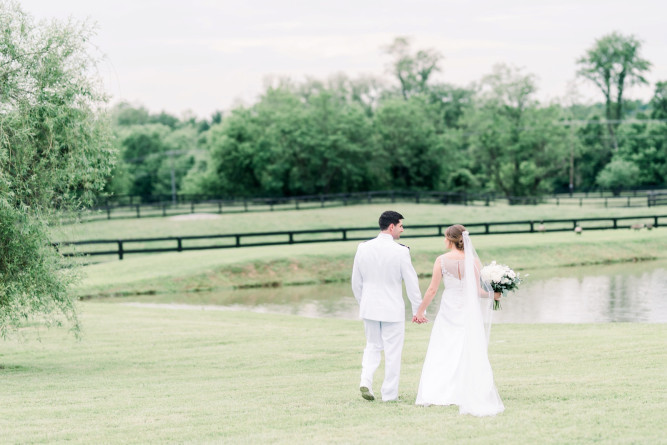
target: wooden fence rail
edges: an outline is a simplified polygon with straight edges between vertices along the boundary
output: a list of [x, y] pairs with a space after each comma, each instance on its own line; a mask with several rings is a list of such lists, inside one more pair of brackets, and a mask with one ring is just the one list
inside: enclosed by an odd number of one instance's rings
[[363, 204], [405, 202], [473, 205], [483, 205], [487, 206], [496, 199], [493, 195], [484, 195], [448, 192], [373, 191], [369, 192], [266, 198], [228, 199], [192, 196], [189, 200], [181, 199], [176, 205], [170, 201], [142, 202], [115, 203], [107, 202], [89, 209], [84, 216], [86, 220], [121, 218], [161, 217], [179, 215], [198, 212], [213, 213], [233, 213], [257, 211], [294, 210]]
[[551, 204], [566, 206], [627, 207], [653, 207], [667, 204], [667, 193], [659, 191], [650, 191], [619, 196], [573, 195], [547, 195], [535, 197], [507, 197], [490, 194], [474, 194], [446, 192], [375, 191], [359, 193], [333, 194], [275, 198], [225, 199], [193, 196], [180, 198], [175, 204], [170, 201], [135, 202], [131, 199], [125, 203], [114, 203], [110, 201], [92, 208], [84, 212], [81, 217], [88, 221], [102, 219], [125, 218], [161, 217], [191, 214], [196, 212], [205, 213], [234, 213], [260, 211], [295, 210], [353, 205], [403, 202], [449, 204], [456, 204], [470, 206], [487, 206], [497, 202], [506, 202], [512, 205], [528, 205]]
[[[361, 228], [347, 228], [247, 233], [216, 235], [185, 236], [127, 239], [121, 240], [117, 239], [89, 240], [70, 242], [60, 242], [52, 244], [66, 256], [85, 255], [116, 255], [121, 260], [128, 254], [168, 252], [248, 247], [366, 240], [376, 235], [378, 231], [378, 227], [363, 227]], [[546, 220], [540, 221], [518, 221], [483, 223], [469, 223], [465, 225], [472, 235], [506, 234], [518, 234], [542, 232], [556, 232], [571, 231], [580, 226], [584, 230], [592, 230], [656, 228], [667, 215], [642, 216]], [[410, 225], [409, 230], [402, 238], [442, 237], [448, 224]], [[100, 250], [79, 251], [77, 246], [106, 246]], [[141, 245], [136, 248], [127, 248], [130, 244]], [[203, 244], [200, 241], [213, 241], [218, 242]]]

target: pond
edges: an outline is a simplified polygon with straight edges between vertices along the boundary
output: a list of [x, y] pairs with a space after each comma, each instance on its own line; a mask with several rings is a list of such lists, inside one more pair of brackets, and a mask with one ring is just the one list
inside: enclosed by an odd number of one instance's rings
[[[571, 268], [542, 269], [521, 272], [528, 274], [518, 291], [510, 294], [502, 301], [502, 310], [494, 312], [494, 323], [589, 323], [612, 322], [639, 322], [662, 323], [667, 322], [667, 261], [657, 261]], [[142, 297], [132, 304], [169, 304], [182, 309], [234, 310], [290, 314], [309, 317], [325, 317], [358, 320], [358, 305], [352, 294], [349, 283], [321, 285], [250, 289], [194, 293], [182, 295], [159, 295]], [[437, 312], [442, 286], [427, 313], [432, 320]], [[421, 280], [420, 287], [424, 292], [430, 280]]]

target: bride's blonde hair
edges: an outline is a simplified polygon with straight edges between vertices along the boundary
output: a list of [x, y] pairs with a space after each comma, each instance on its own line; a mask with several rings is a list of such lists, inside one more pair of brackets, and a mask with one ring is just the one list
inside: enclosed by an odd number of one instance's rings
[[457, 250], [464, 251], [463, 232], [467, 230], [463, 225], [457, 224], [449, 227], [445, 230], [445, 238], [452, 243]]

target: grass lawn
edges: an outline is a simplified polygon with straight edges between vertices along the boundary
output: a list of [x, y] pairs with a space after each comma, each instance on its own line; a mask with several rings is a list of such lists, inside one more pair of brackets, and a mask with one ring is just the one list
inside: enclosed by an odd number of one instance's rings
[[[667, 416], [665, 324], [500, 324], [493, 327], [489, 354], [506, 411], [493, 419], [459, 415], [455, 407], [415, 407], [414, 402], [431, 326], [407, 325], [399, 403], [365, 402], [359, 395], [358, 384], [364, 339], [362, 322], [234, 311], [132, 306], [95, 300], [79, 303], [84, 335], [78, 342], [63, 330], [29, 326], [20, 331], [27, 341], [8, 340], [0, 344], [0, 443], [481, 443], [667, 443]], [[337, 282], [348, 281], [357, 241], [127, 256], [123, 259], [83, 267], [84, 279], [75, 292], [93, 297], [112, 293], [161, 293], [254, 286]], [[412, 225], [424, 224], [666, 214], [651, 208], [615, 209], [544, 206], [508, 206], [476, 207], [399, 204], [225, 215], [213, 220], [182, 220], [166, 218], [115, 220], [68, 226], [53, 239], [116, 238], [246, 232], [274, 230], [374, 226], [381, 211], [391, 207], [406, 215], [406, 236]], [[495, 259], [532, 274], [548, 276], [552, 268], [667, 258], [667, 228], [648, 231], [613, 230], [517, 235], [475, 236], [475, 245], [484, 262]], [[442, 238], [405, 238], [418, 273], [430, 274], [433, 259], [443, 251]], [[374, 391], [378, 394], [383, 374], [379, 370]]]
[[404, 224], [408, 230], [411, 225], [471, 223], [514, 221], [582, 218], [667, 215], [667, 207], [610, 208], [585, 206], [559, 206], [547, 204], [534, 206], [495, 204], [489, 207], [481, 206], [443, 205], [404, 203], [385, 204], [360, 205], [317, 209], [256, 212], [215, 215], [215, 219], [192, 219], [180, 217], [158, 217], [103, 220], [66, 226], [53, 234], [53, 241], [101, 239], [118, 239], [196, 235], [233, 234], [237, 233], [339, 228], [348, 227], [376, 227], [379, 216], [384, 210], [394, 209], [405, 216]]
[[[227, 311], [180, 310], [82, 302], [83, 339], [76, 342], [62, 330], [40, 330], [38, 342], [36, 326], [22, 331], [28, 342], [5, 341], [0, 348], [0, 443], [447, 443], [665, 443], [667, 428], [667, 401], [664, 379], [667, 369], [666, 324], [526, 325], [498, 325], [493, 328], [490, 351], [496, 382], [507, 411], [493, 419], [459, 415], [455, 407], [416, 407], [414, 401], [431, 326], [407, 325], [399, 403], [364, 402], [357, 389], [364, 338], [361, 322]], [[379, 370], [374, 389], [378, 395], [382, 377]]]

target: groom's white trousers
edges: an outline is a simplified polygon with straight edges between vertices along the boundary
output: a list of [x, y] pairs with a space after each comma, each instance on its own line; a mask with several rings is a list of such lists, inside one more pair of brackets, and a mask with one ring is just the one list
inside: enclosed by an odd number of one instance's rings
[[402, 351], [404, 340], [405, 322], [384, 322], [364, 319], [365, 334], [367, 342], [362, 361], [361, 385], [372, 389], [373, 376], [381, 361], [381, 351], [384, 350], [385, 360], [385, 377], [381, 388], [382, 400], [387, 401], [398, 399], [398, 390]]

